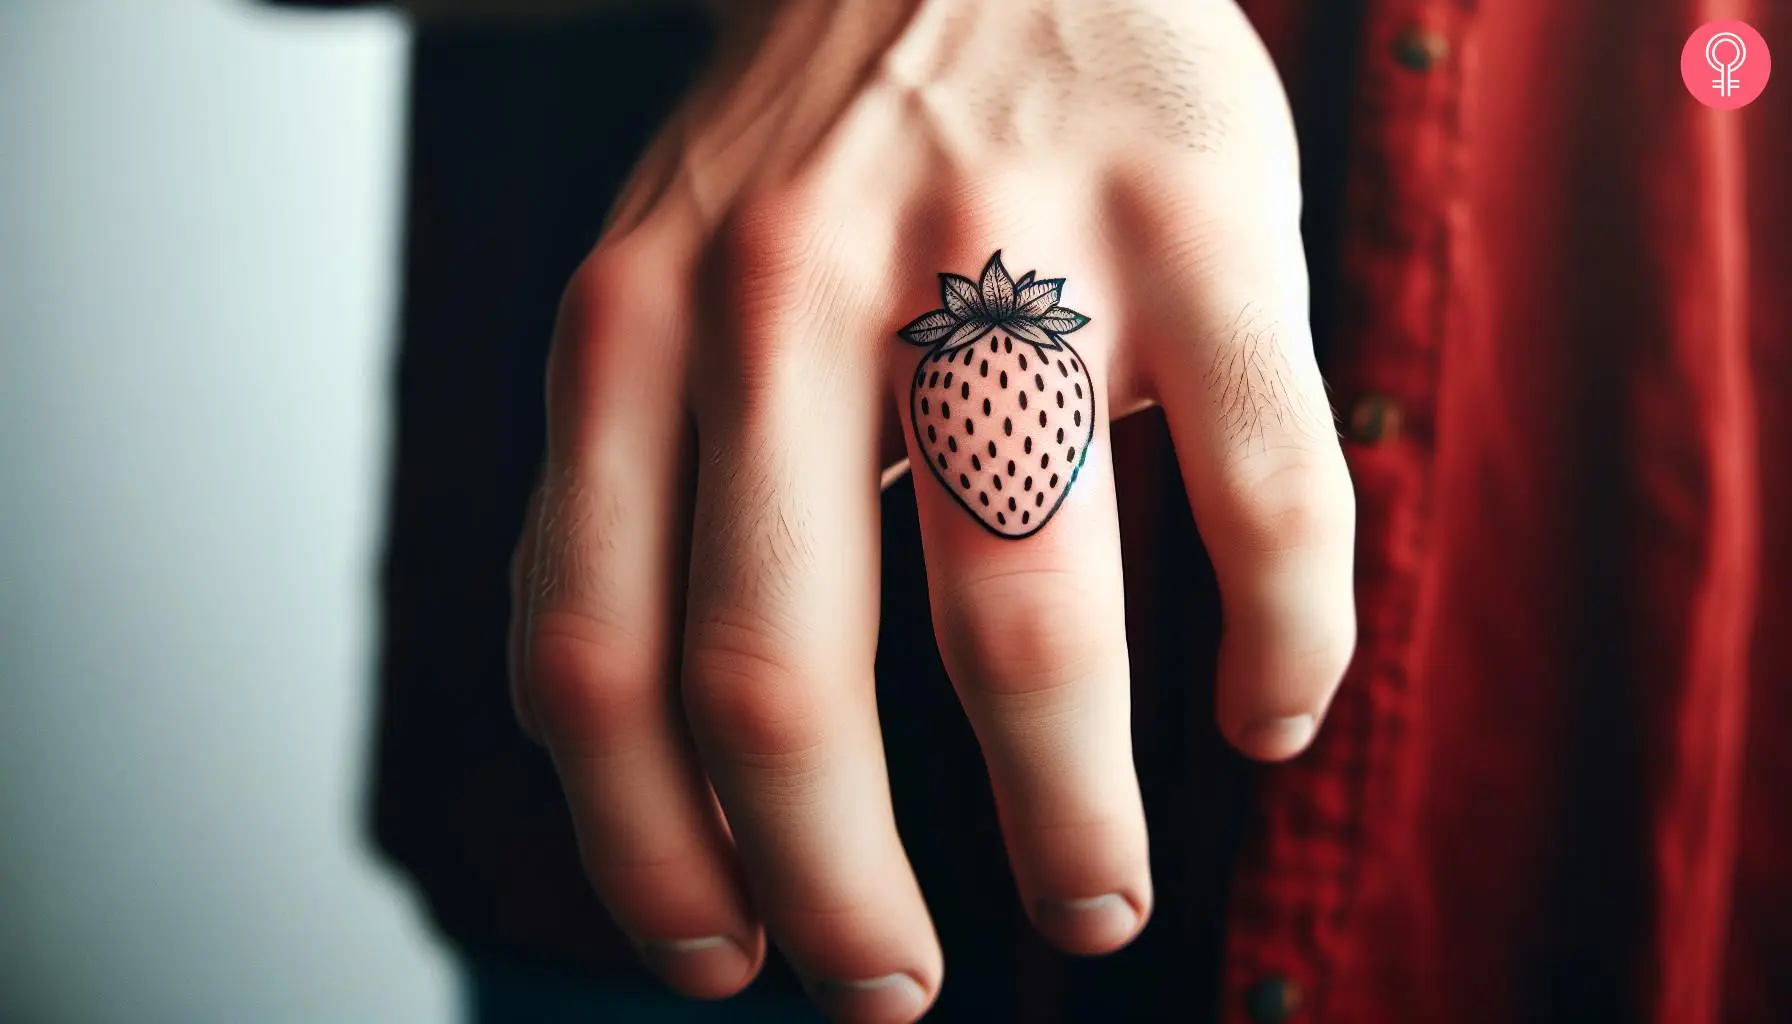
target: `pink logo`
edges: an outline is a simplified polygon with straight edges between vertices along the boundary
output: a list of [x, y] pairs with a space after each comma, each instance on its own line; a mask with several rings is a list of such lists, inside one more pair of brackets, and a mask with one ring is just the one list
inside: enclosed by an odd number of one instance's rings
[[1684, 83], [1693, 96], [1705, 106], [1721, 109], [1738, 109], [1754, 101], [1767, 85], [1771, 70], [1771, 56], [1764, 40], [1754, 28], [1742, 21], [1710, 21], [1701, 26], [1689, 37], [1682, 51], [1681, 70]]

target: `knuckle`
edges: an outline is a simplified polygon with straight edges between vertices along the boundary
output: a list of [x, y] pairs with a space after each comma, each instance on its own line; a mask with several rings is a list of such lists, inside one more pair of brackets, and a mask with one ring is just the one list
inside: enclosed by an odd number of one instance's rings
[[718, 253], [731, 280], [738, 283], [785, 277], [801, 269], [804, 262], [804, 250], [815, 220], [813, 196], [806, 190], [795, 186], [785, 185], [759, 188], [744, 195], [729, 209], [717, 233]]
[[769, 191], [743, 199], [717, 229], [705, 281], [708, 293], [716, 299], [703, 313], [711, 321], [701, 333], [708, 340], [710, 357], [695, 364], [693, 380], [699, 415], [753, 423], [796, 399], [810, 374], [810, 340], [795, 326], [815, 303], [819, 259], [804, 250], [810, 236], [802, 200], [785, 191]]
[[1147, 162], [1116, 177], [1109, 193], [1109, 216], [1124, 226], [1141, 250], [1149, 252], [1158, 266], [1205, 283], [1221, 281], [1278, 253], [1291, 258], [1287, 244], [1298, 244], [1304, 197], [1297, 177], [1278, 167], [1257, 167], [1232, 160], [1222, 162], [1178, 160]]
[[644, 728], [665, 698], [667, 665], [663, 645], [655, 644], [612, 620], [571, 611], [557, 610], [536, 613], [529, 627], [524, 676], [530, 702], [544, 726], [575, 744], [584, 745]]
[[688, 344], [686, 325], [689, 283], [687, 270], [673, 243], [632, 237], [623, 241], [600, 243], [570, 277], [560, 296], [547, 365], [547, 408], [550, 426], [550, 447], [574, 443], [587, 419], [602, 412], [603, 403], [623, 388], [658, 390], [676, 387], [675, 373]]
[[816, 239], [811, 201], [803, 191], [789, 188], [763, 190], [744, 198], [733, 208], [716, 233], [714, 279], [726, 300], [727, 315], [742, 326], [737, 343], [743, 345], [763, 345], [787, 332], [770, 329], [790, 322], [810, 304], [820, 262], [812, 250]]
[[562, 293], [559, 307], [562, 336], [581, 338], [605, 336], [602, 328], [627, 315], [628, 309], [665, 290], [664, 268], [643, 243], [633, 240], [601, 243], [590, 252], [571, 277]]
[[697, 736], [734, 761], [778, 770], [805, 762], [823, 741], [822, 710], [816, 689], [806, 674], [793, 664], [788, 649], [761, 631], [738, 625], [713, 622], [694, 629], [685, 656], [683, 695], [686, 713]]
[[935, 629], [947, 665], [957, 685], [987, 696], [1024, 697], [1051, 693], [1101, 670], [1114, 628], [1093, 611], [1071, 573], [1049, 569], [1031, 569], [977, 578], [943, 598]]
[[1219, 435], [1223, 439], [1225, 460], [1230, 464], [1248, 467], [1251, 463], [1311, 455], [1336, 448], [1336, 434], [1328, 409], [1314, 394], [1318, 387], [1303, 379], [1288, 356], [1296, 341], [1306, 346], [1305, 331], [1262, 321], [1248, 307], [1233, 321], [1218, 344], [1202, 376]]
[[1322, 467], [1316, 458], [1296, 457], [1277, 459], [1278, 464], [1258, 472], [1234, 474], [1228, 483], [1231, 517], [1228, 531], [1232, 545], [1252, 554], [1271, 555], [1348, 542], [1354, 521], [1353, 503], [1347, 488], [1341, 488], [1331, 479], [1336, 474]]

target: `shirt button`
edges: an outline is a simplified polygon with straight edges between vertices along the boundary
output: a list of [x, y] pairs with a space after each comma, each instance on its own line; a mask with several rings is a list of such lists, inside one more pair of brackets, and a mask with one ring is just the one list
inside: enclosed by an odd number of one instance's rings
[[1398, 436], [1401, 424], [1400, 408], [1391, 398], [1377, 394], [1368, 394], [1359, 399], [1351, 411], [1348, 424], [1350, 438], [1360, 444], [1373, 445], [1389, 441]]
[[1282, 1024], [1291, 1020], [1300, 1008], [1303, 993], [1299, 985], [1285, 976], [1273, 975], [1258, 981], [1249, 988], [1246, 994], [1246, 1004], [1249, 1015], [1256, 1024]]
[[1449, 52], [1449, 40], [1442, 34], [1412, 25], [1400, 32], [1394, 40], [1393, 53], [1400, 64], [1411, 70], [1421, 72], [1430, 70], [1445, 59]]

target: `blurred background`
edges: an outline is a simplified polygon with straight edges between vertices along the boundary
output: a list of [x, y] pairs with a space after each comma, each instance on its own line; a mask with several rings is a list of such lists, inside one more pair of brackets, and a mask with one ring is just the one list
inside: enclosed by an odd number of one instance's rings
[[316, 18], [229, 0], [6, 0], [0, 3], [0, 1021], [440, 1021], [454, 1017], [452, 971], [409, 894], [369, 853], [361, 831], [376, 624], [373, 587], [381, 528], [400, 207], [405, 40], [402, 20], [381, 11]]

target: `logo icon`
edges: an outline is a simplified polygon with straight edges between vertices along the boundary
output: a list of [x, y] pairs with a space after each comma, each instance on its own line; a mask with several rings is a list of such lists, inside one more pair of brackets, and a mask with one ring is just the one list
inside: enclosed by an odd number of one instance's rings
[[1755, 100], [1765, 88], [1771, 72], [1771, 56], [1763, 38], [1752, 26], [1740, 21], [1711, 21], [1699, 27], [1687, 40], [1681, 56], [1682, 80], [1693, 97], [1706, 106], [1719, 109], [1738, 109]]

